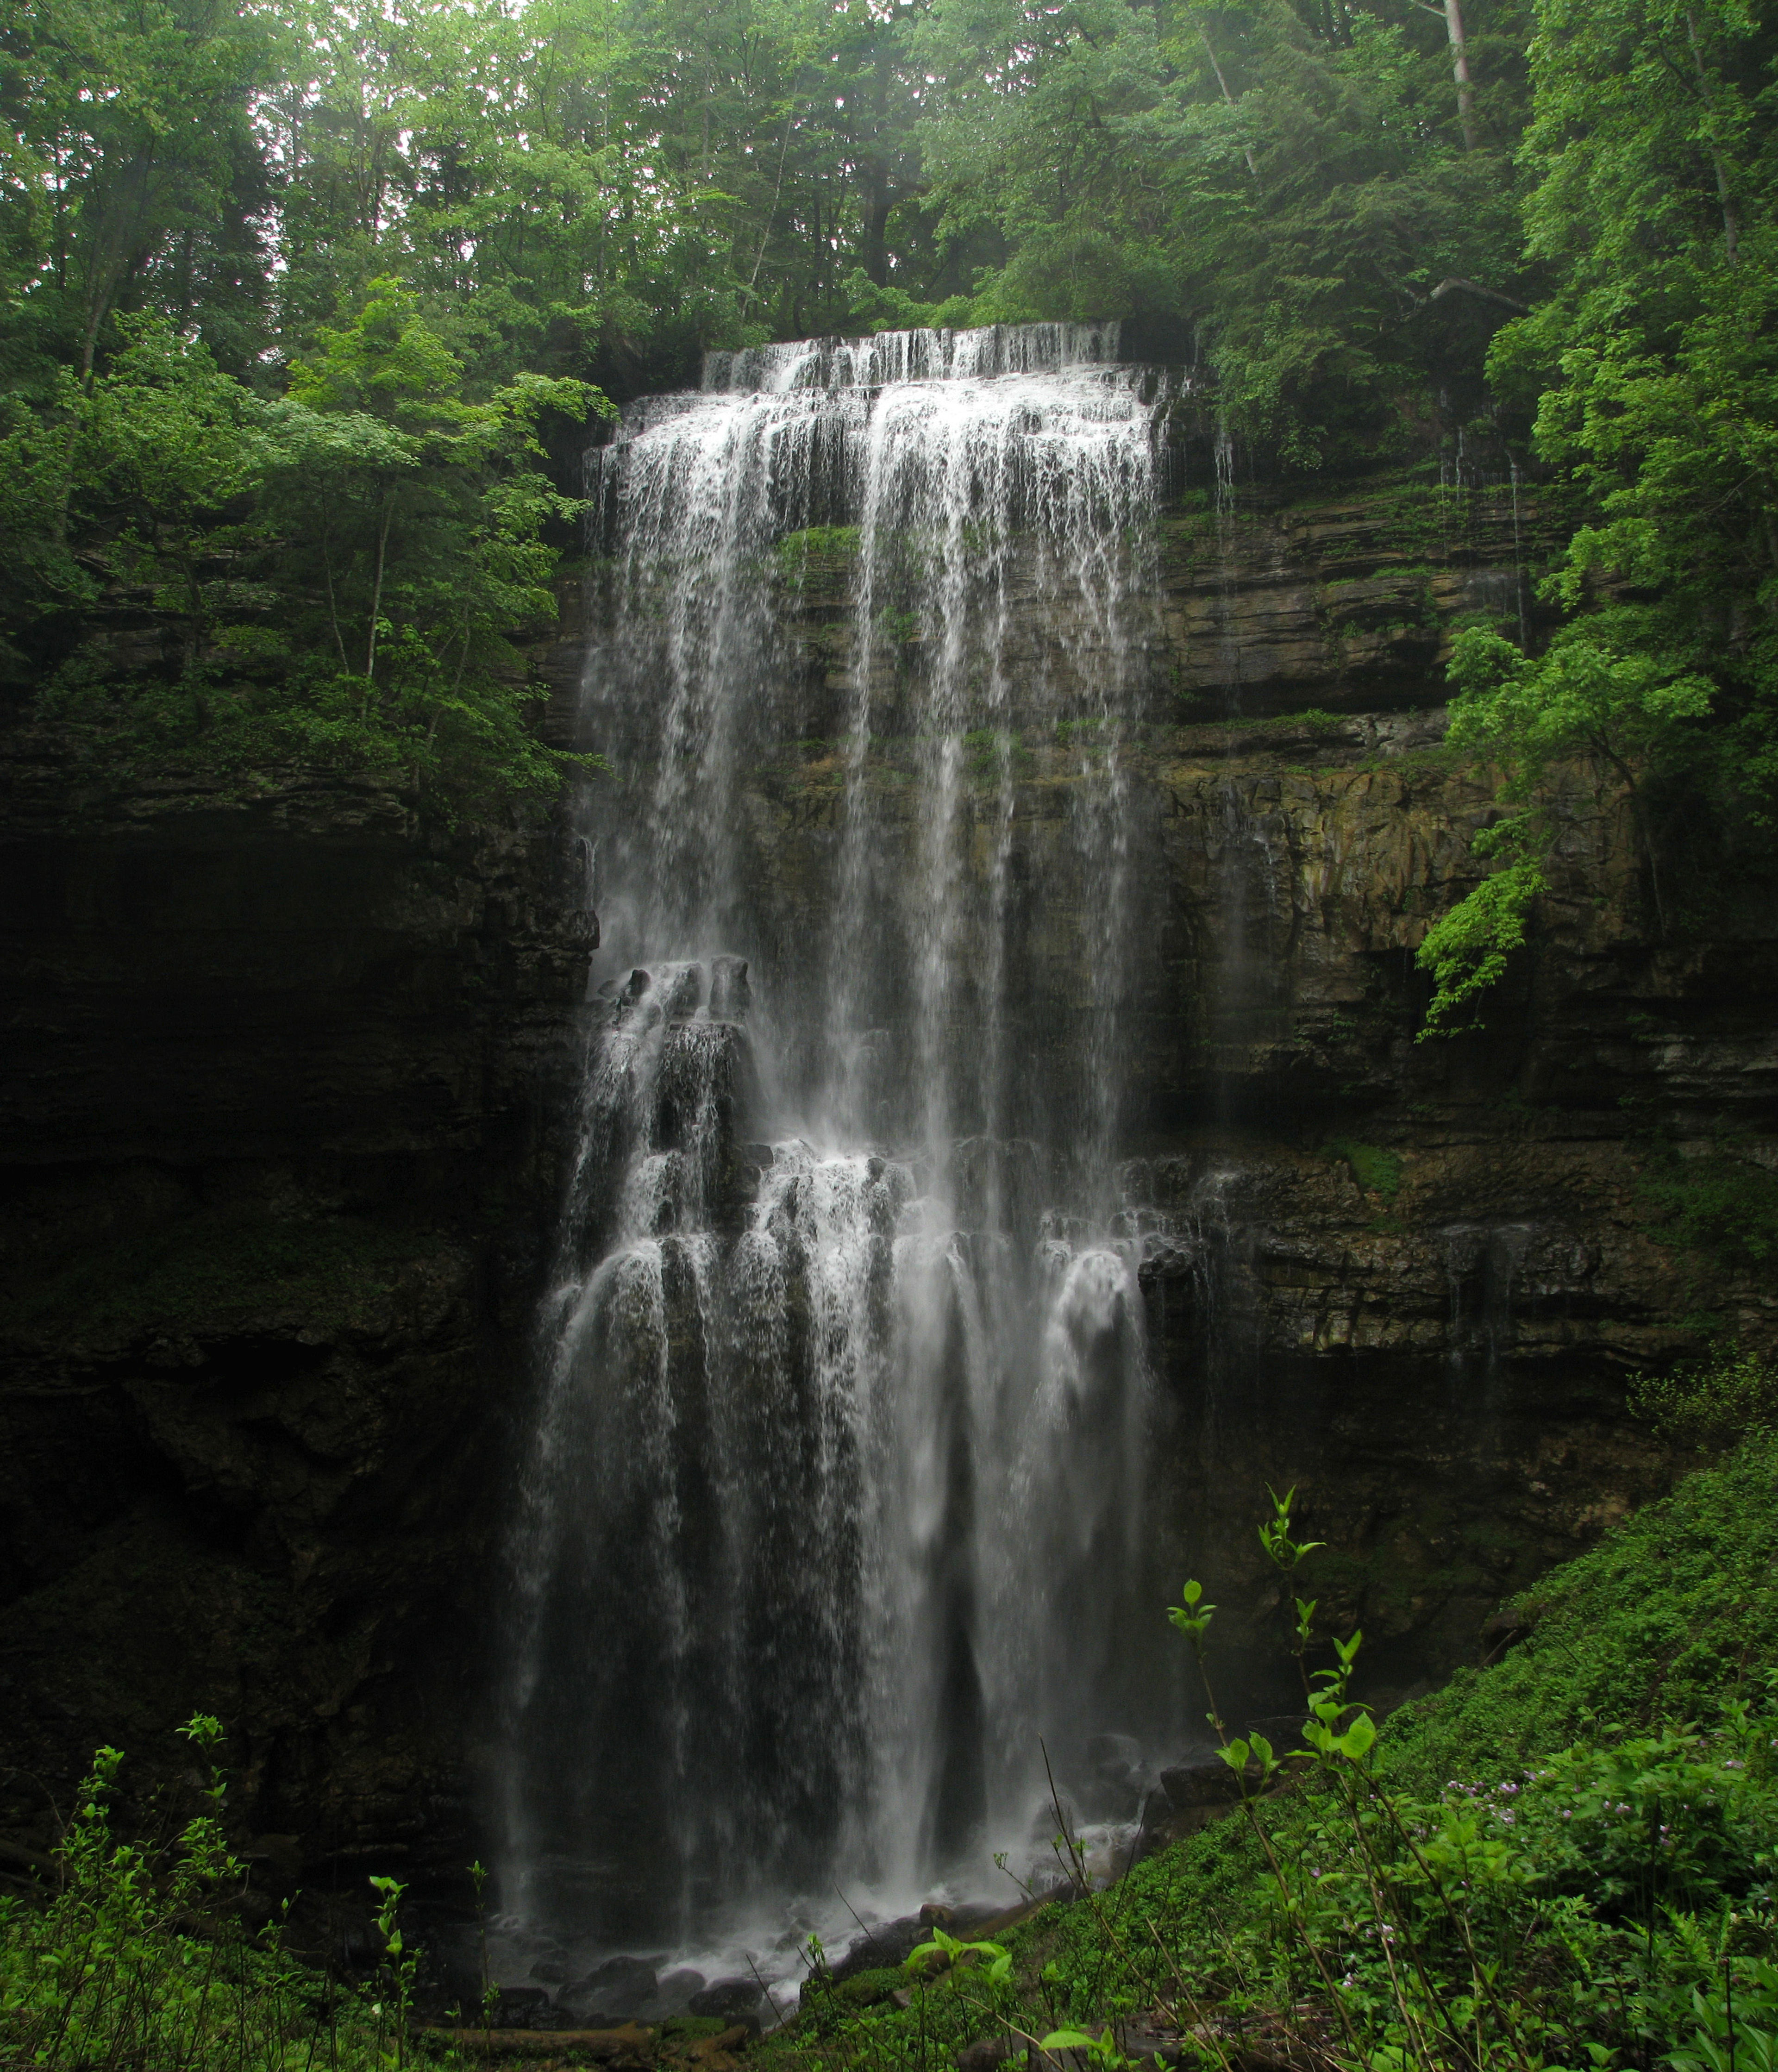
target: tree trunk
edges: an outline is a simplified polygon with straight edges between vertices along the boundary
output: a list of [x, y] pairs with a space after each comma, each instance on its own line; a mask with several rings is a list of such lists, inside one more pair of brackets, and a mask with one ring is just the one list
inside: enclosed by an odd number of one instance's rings
[[877, 287], [887, 286], [887, 225], [892, 205], [887, 180], [879, 171], [873, 167], [861, 175], [862, 203], [861, 260], [866, 275]]
[[[1199, 31], [1201, 41], [1226, 105], [1233, 109], [1236, 103], [1205, 29], [1200, 24]], [[1250, 147], [1244, 147], [1244, 156], [1250, 176], [1257, 179], [1257, 165]]]
[[396, 494], [392, 487], [385, 491], [383, 512], [377, 541], [372, 593], [371, 601], [365, 670], [365, 690], [360, 713], [361, 720], [368, 713], [368, 707], [374, 679], [378, 640], [381, 598], [384, 582], [387, 546]]
[[[1707, 146], [1715, 179], [1725, 236], [1725, 256], [1731, 266], [1739, 263], [1739, 224], [1737, 211], [1722, 157], [1713, 140]], [[1710, 77], [1705, 66], [1702, 47], [1693, 13], [1688, 10], [1685, 18], [1689, 43], [1698, 75], [1700, 95], [1708, 111], [1714, 102]]]
[[748, 284], [748, 300], [751, 302], [782, 194], [788, 146], [798, 102], [793, 97], [787, 112], [782, 135], [772, 201], [764, 217], [760, 240]]
[[1468, 64], [1464, 27], [1459, 0], [1444, 0], [1444, 17], [1451, 52], [1460, 123], [1466, 150], [1474, 150], [1477, 143], [1473, 89]]

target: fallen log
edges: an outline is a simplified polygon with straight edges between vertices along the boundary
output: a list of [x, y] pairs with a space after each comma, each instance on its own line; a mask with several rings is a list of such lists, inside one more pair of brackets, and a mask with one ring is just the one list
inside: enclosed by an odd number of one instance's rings
[[746, 2025], [735, 2025], [717, 2033], [689, 2040], [671, 2036], [663, 2038], [657, 2030], [631, 2022], [614, 2029], [584, 2030], [485, 2029], [426, 2024], [416, 2029], [417, 2036], [447, 2043], [465, 2054], [489, 2058], [578, 2058], [602, 2064], [653, 2067], [658, 2060], [687, 2072], [735, 2072], [738, 2054], [751, 2039]]
[[582, 2030], [497, 2029], [429, 2025], [417, 2029], [418, 2036], [449, 2044], [463, 2054], [489, 2057], [546, 2058], [573, 2055], [601, 2063], [652, 2064], [658, 2045], [657, 2032], [630, 2022], [618, 2028]]

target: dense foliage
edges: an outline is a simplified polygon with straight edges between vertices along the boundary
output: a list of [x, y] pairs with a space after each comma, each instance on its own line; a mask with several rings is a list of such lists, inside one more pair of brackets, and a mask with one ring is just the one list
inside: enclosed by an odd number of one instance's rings
[[1459, 439], [1572, 483], [1579, 520], [1550, 592], [1563, 623], [1545, 652], [1478, 625], [1457, 660], [1459, 741], [1496, 758], [1525, 811], [1492, 890], [1430, 947], [1443, 1026], [1457, 1026], [1539, 898], [1548, 796], [1578, 754], [1631, 800], [1659, 906], [1663, 859], [1705, 796], [1757, 819], [1778, 768], [1774, 722], [1773, 28], [1746, 0], [398, 0], [372, 10], [313, 0], [5, 0], [0, 200], [1, 658], [14, 681], [125, 758], [175, 746], [240, 771], [295, 753], [405, 771], [447, 804], [552, 787], [561, 770], [529, 729], [527, 638], [549, 627], [554, 556], [573, 534], [575, 425], [613, 394], [684, 378], [702, 347], [903, 323], [1124, 316], [1154, 348], [1197, 363], [1224, 424], [1264, 464], [1299, 474], [1430, 454]]
[[1454, 663], [1453, 743], [1496, 759], [1517, 816], [1492, 835], [1496, 874], [1434, 932], [1422, 957], [1439, 981], [1431, 1026], [1459, 1027], [1525, 931], [1562, 813], [1583, 794], [1595, 807], [1628, 809], [1658, 928], [1670, 930], [1697, 882], [1722, 872], [1749, 837], [1765, 846], [1778, 774], [1778, 339], [1774, 330], [1778, 185], [1772, 26], [1762, 10], [1743, 5], [1584, 5], [1544, 0], [1532, 51], [1534, 104], [1521, 155], [1528, 257], [1550, 284], [1542, 300], [1494, 339], [1488, 362], [1497, 395], [1533, 413], [1535, 454], [1579, 491], [1580, 523], [1543, 591], [1564, 616], [1545, 650], [1528, 653], [1496, 627], [1476, 625], [1461, 635]]

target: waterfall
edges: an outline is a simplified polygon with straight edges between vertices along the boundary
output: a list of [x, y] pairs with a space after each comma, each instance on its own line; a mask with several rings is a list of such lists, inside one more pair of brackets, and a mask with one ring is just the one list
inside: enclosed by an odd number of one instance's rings
[[[1134, 1227], [1119, 1194], [1120, 1096], [1135, 1034], [1128, 1000], [1153, 808], [1132, 769], [1150, 690], [1159, 378], [1117, 360], [1117, 327], [1047, 325], [832, 340], [710, 356], [701, 390], [639, 402], [589, 462], [599, 595], [584, 680], [584, 737], [614, 771], [585, 787], [580, 832], [599, 861], [602, 936], [573, 1174], [543, 1334], [547, 1371], [516, 1540], [517, 1601], [507, 1745], [511, 1904], [545, 1914], [570, 1888], [618, 1893], [603, 1918], [638, 1937], [689, 1940], [743, 1897], [851, 1891], [913, 1901], [941, 1881], [988, 1889], [995, 1849], [1027, 1860], [1045, 1824], [1045, 1758], [1090, 1815], [1095, 1737], [1158, 1733], [1169, 1680], [1144, 1507], [1150, 1404]], [[829, 570], [828, 616], [810, 633], [809, 567]]]

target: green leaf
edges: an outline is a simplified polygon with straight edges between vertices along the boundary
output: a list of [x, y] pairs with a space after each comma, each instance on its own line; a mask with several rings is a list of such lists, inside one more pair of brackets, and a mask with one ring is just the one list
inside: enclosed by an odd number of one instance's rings
[[1340, 1745], [1341, 1753], [1352, 1761], [1360, 1760], [1371, 1749], [1377, 1739], [1377, 1728], [1368, 1715], [1360, 1713], [1341, 1736]]

